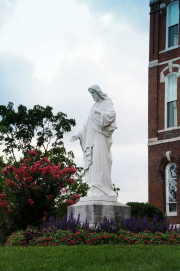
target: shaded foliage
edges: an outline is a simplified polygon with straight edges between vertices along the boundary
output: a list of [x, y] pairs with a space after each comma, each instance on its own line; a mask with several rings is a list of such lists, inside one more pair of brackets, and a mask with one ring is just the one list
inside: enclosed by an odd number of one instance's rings
[[155, 215], [159, 217], [159, 219], [163, 220], [165, 217], [165, 215], [163, 211], [155, 206], [151, 204], [146, 203], [132, 202], [128, 202], [127, 205], [131, 207], [131, 216], [136, 218], [140, 217], [142, 218], [146, 216], [151, 219], [153, 219]]

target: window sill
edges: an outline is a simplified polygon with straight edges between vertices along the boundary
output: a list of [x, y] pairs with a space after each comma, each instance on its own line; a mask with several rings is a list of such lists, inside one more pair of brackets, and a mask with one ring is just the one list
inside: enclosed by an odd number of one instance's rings
[[158, 134], [159, 133], [175, 130], [180, 129], [180, 126], [175, 126], [173, 127], [167, 128], [163, 130], [158, 130]]
[[179, 45], [175, 45], [177, 46], [173, 46], [164, 50], [159, 52], [159, 54], [161, 54], [172, 50], [176, 49], [180, 47]]
[[177, 213], [173, 213], [171, 214], [167, 214], [167, 217], [173, 217], [177, 216]]

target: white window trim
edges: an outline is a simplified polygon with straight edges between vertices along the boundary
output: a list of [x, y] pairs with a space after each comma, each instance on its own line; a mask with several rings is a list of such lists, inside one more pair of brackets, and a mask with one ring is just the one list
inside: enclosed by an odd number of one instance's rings
[[[165, 170], [166, 170], [165, 178], [166, 192], [166, 215], [169, 216], [177, 216], [177, 211], [175, 212], [169, 212], [169, 207], [168, 209], [169, 205], [168, 196], [169, 190], [168, 192], [168, 187], [167, 182], [168, 184], [167, 175], [167, 166], [171, 163], [168, 163]], [[176, 203], [177, 205], [177, 202]]]
[[178, 79], [178, 74], [174, 72], [173, 72], [169, 74], [165, 77], [165, 107], [164, 118], [165, 130], [173, 129], [177, 128], [177, 126], [169, 127], [167, 127], [167, 104], [168, 90], [168, 77], [173, 74], [176, 74]]
[[180, 129], [180, 126], [176, 126], [178, 127], [170, 127], [166, 129], [160, 130], [158, 130], [158, 133], [167, 132], [173, 130], [175, 130]]
[[161, 54], [169, 51], [172, 50], [176, 49], [180, 47], [179, 45], [174, 45], [176, 46], [169, 47], [162, 51], [159, 51], [159, 54]]
[[[167, 6], [167, 11], [166, 15], [167, 13], [166, 20], [166, 49], [164, 51], [168, 50], [169, 48], [169, 50], [173, 49], [178, 48], [178, 45], [170, 47], [168, 47], [169, 31], [168, 33], [169, 23], [169, 10], [170, 6], [177, 2], [178, 3], [180, 2], [178, 1], [174, 1]], [[178, 41], [179, 39], [179, 22], [178, 24]]]

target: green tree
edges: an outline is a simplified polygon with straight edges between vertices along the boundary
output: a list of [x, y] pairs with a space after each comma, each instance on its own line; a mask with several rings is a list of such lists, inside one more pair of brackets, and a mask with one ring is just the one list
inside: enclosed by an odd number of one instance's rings
[[56, 157], [61, 158], [59, 159], [66, 163], [72, 162], [70, 158], [74, 158], [72, 152], [67, 154], [62, 140], [63, 136], [66, 132], [70, 132], [72, 127], [76, 124], [74, 119], [68, 119], [66, 114], [59, 112], [56, 114], [52, 113], [53, 108], [49, 106], [43, 107], [39, 105], [35, 105], [32, 109], [27, 110], [26, 106], [19, 105], [16, 113], [13, 107], [13, 103], [9, 102], [7, 106], [0, 106], [0, 142], [4, 144], [3, 152], [8, 155], [12, 155], [15, 161], [17, 161], [15, 153], [16, 150], [21, 151], [24, 156], [26, 156], [29, 149], [30, 150], [35, 149], [43, 151], [46, 156], [47, 152]]

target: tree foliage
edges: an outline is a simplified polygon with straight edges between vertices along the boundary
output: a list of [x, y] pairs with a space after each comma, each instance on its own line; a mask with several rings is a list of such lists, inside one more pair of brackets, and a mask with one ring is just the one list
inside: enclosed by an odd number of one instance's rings
[[24, 157], [26, 156], [28, 151], [34, 149], [41, 150], [45, 156], [51, 155], [52, 159], [56, 159], [71, 164], [74, 157], [72, 151], [67, 154], [62, 140], [63, 136], [66, 132], [70, 132], [72, 127], [76, 124], [74, 119], [68, 119], [66, 114], [59, 112], [56, 114], [52, 113], [53, 108], [49, 106], [43, 107], [39, 105], [35, 105], [33, 108], [28, 110], [25, 106], [19, 105], [16, 113], [13, 107], [13, 103], [9, 102], [7, 106], [1, 105], [0, 108], [0, 142], [5, 146], [3, 151], [7, 155], [12, 155], [15, 161], [17, 161], [15, 151], [21, 151]]

